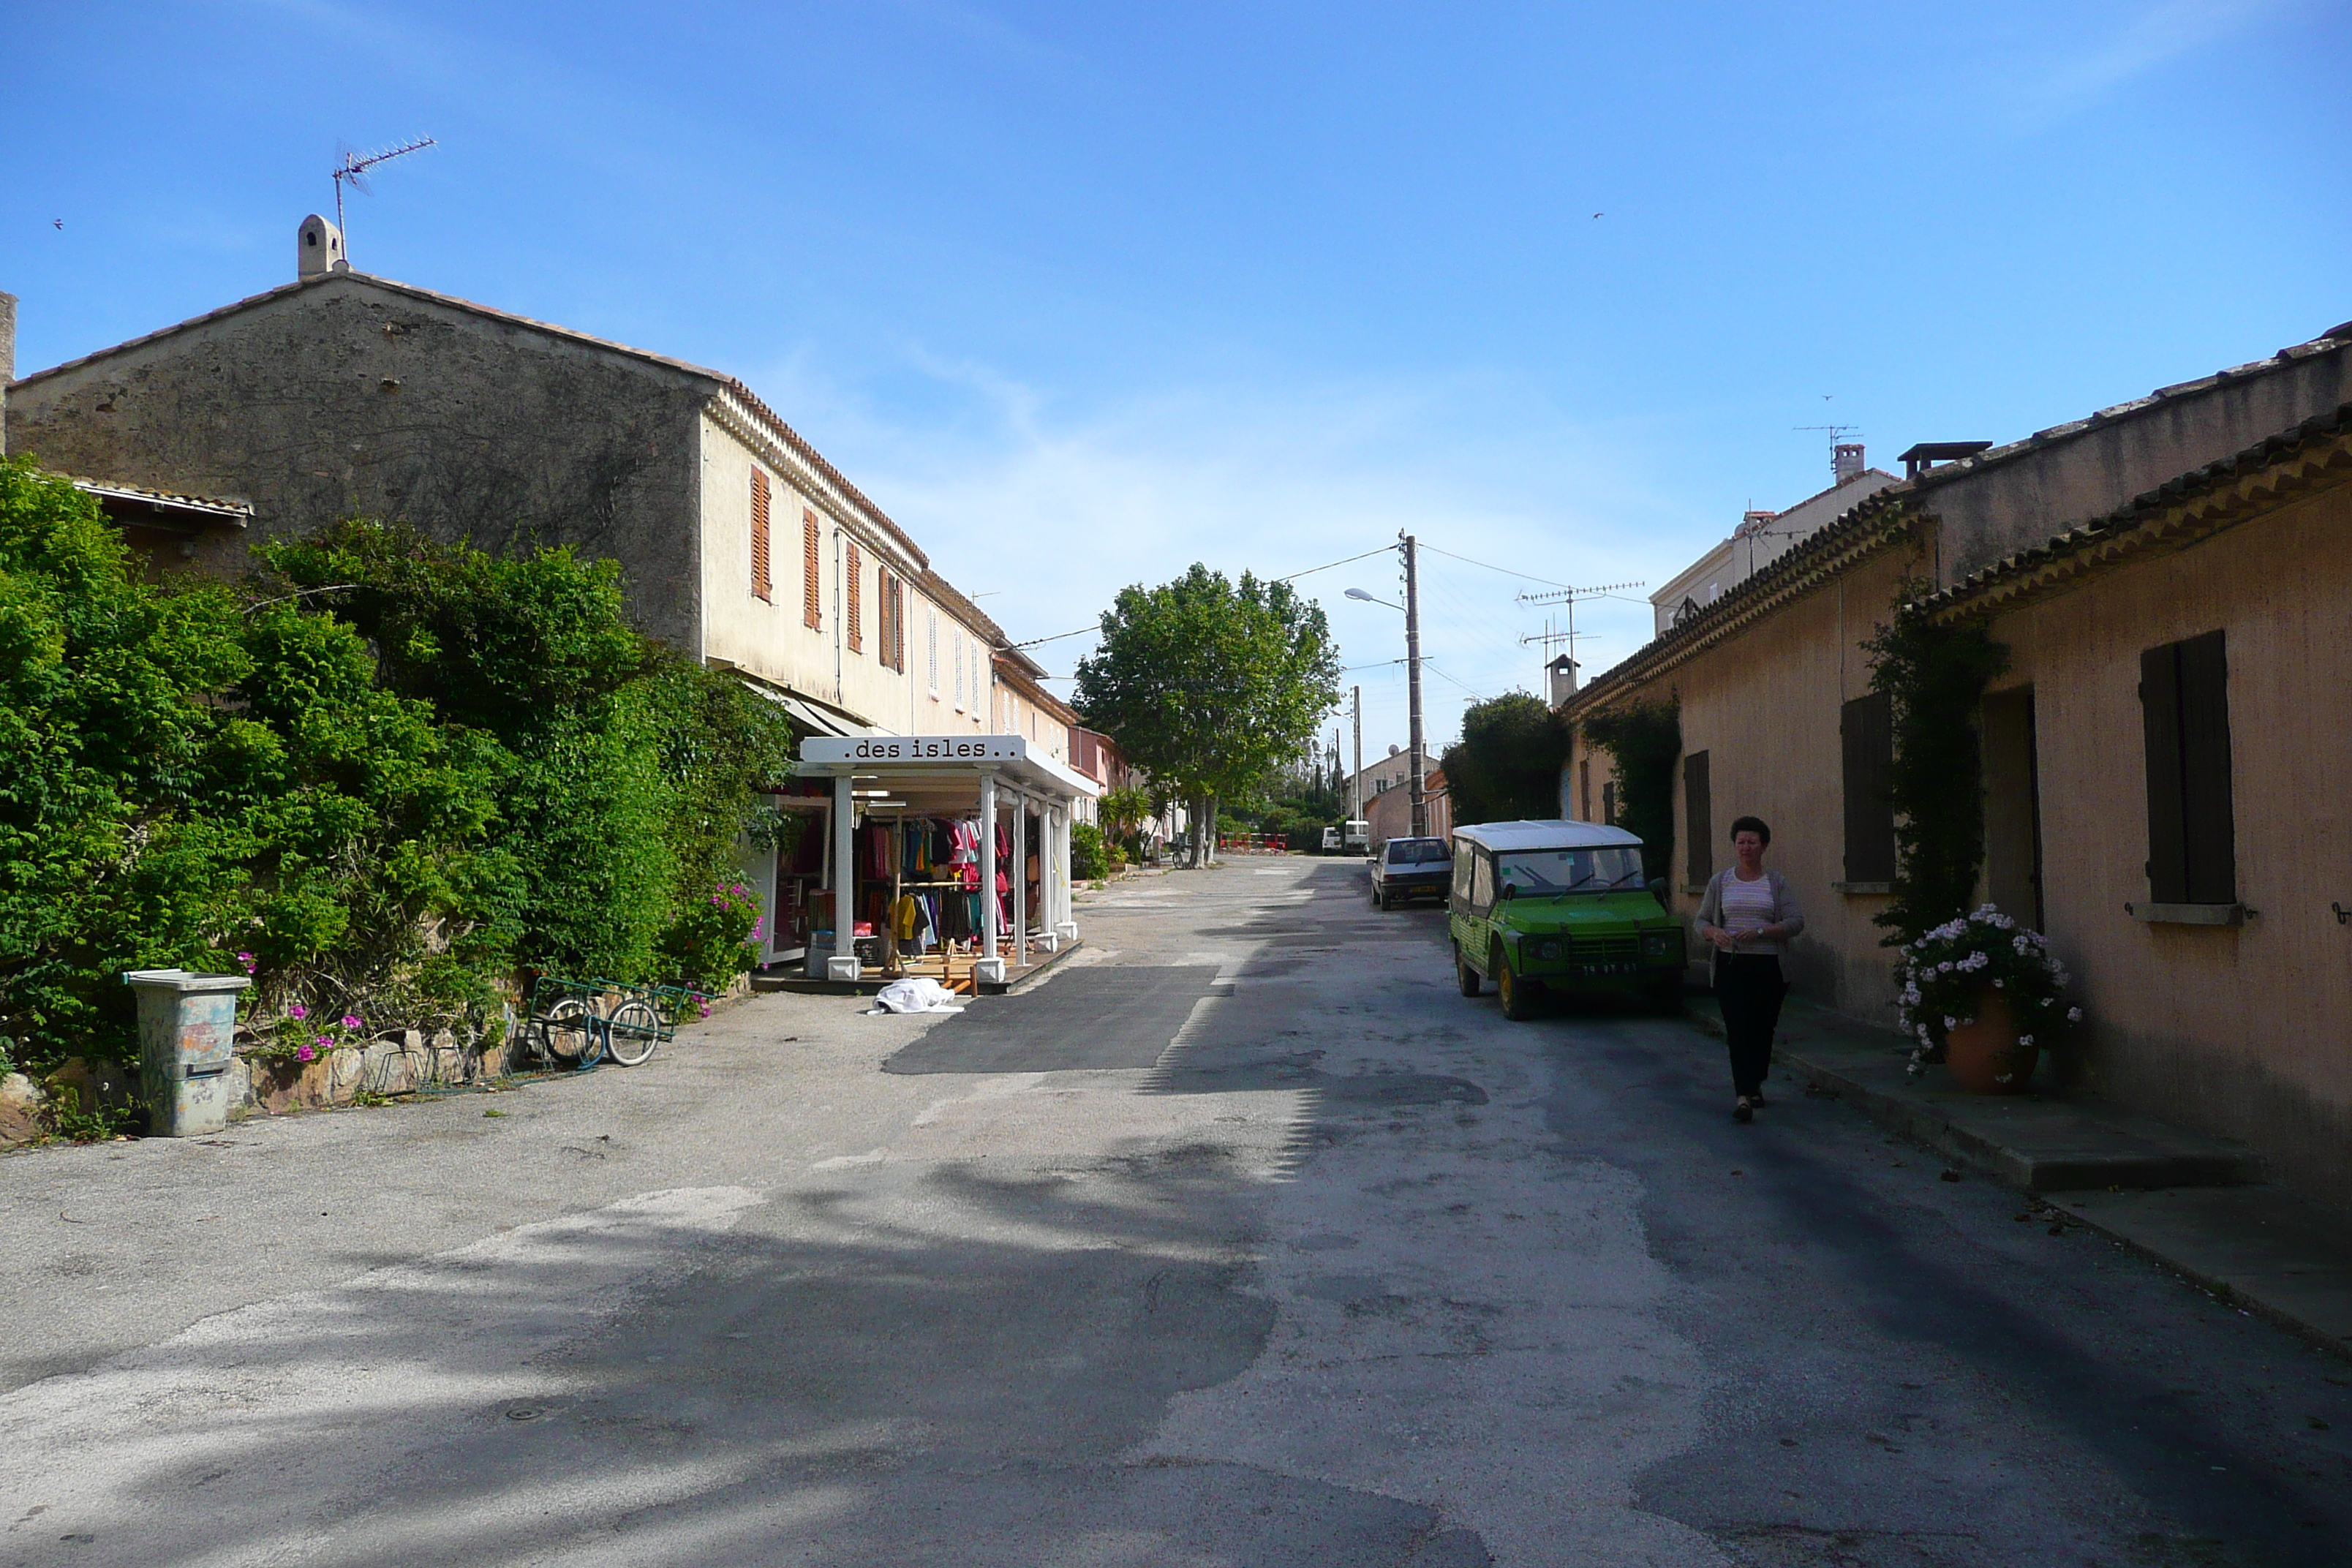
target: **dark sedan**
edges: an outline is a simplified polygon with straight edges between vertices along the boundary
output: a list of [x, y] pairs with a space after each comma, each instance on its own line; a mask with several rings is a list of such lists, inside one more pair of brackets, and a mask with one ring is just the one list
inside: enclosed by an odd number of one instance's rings
[[1444, 839], [1433, 837], [1402, 837], [1389, 839], [1370, 859], [1371, 900], [1384, 910], [1420, 896], [1443, 902], [1449, 895], [1453, 868], [1449, 845]]

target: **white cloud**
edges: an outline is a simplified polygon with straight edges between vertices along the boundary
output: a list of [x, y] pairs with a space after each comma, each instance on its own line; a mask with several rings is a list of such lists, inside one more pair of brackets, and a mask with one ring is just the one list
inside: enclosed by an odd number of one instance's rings
[[2140, 9], [2109, 35], [2070, 51], [2059, 45], [2039, 68], [2022, 71], [2011, 85], [2012, 110], [2030, 129], [2059, 120], [2087, 106], [2133, 79], [2204, 47], [2265, 14], [2280, 9], [2285, 0], [2165, 0], [2161, 4]]
[[[1648, 431], [1591, 427], [1549, 414], [1523, 389], [1483, 377], [1328, 384], [1278, 393], [1256, 387], [1195, 386], [1118, 399], [1074, 415], [1051, 395], [980, 363], [940, 362], [910, 356], [948, 407], [919, 428], [791, 363], [758, 377], [792, 417], [925, 546], [938, 566], [1021, 640], [1086, 627], [1124, 585], [1169, 580], [1197, 560], [1232, 574], [1285, 575], [1391, 544], [1403, 529], [1439, 550], [1562, 583], [1659, 582], [1724, 531], [1716, 520], [1681, 516], [1644, 477], [1668, 469], [1644, 457], [1668, 444]], [[1514, 594], [1540, 585], [1425, 551], [1422, 574], [1427, 729], [1433, 744], [1451, 737], [1468, 697], [1537, 686], [1544, 653], [1517, 642], [1555, 612], [1515, 605]], [[1379, 556], [1300, 582], [1324, 605], [1365, 693], [1367, 756], [1406, 738], [1402, 624], [1394, 609], [1345, 600], [1348, 586], [1401, 598], [1395, 560]], [[1598, 669], [1647, 640], [1648, 605], [1621, 598], [1590, 602], [1577, 612], [1588, 668]], [[1037, 656], [1066, 676], [1093, 642], [1083, 636], [1044, 645]]]

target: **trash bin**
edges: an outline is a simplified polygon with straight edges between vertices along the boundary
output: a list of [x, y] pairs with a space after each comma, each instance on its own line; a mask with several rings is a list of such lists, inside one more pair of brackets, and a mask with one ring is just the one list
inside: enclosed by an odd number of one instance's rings
[[150, 1135], [183, 1137], [216, 1133], [226, 1127], [232, 1106], [232, 1056], [236, 994], [251, 985], [247, 976], [198, 973], [174, 969], [125, 973], [124, 981], [134, 988], [139, 1008], [142, 1097], [150, 1111]]

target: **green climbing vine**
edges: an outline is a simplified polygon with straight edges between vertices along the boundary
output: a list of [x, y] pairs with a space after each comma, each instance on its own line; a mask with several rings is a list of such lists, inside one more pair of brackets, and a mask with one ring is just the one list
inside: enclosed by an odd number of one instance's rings
[[1908, 578], [1898, 588], [1894, 616], [1864, 646], [1874, 658], [1873, 689], [1890, 699], [1894, 737], [1890, 793], [1896, 819], [1897, 868], [1890, 908], [1874, 919], [1890, 931], [1884, 945], [1905, 945], [1968, 910], [1984, 856], [1982, 769], [1979, 711], [1986, 686], [2008, 667], [2008, 648], [1991, 639], [1980, 622], [1954, 627], [1932, 622], [1915, 606], [1929, 585]]
[[1619, 786], [1619, 825], [1641, 837], [1645, 877], [1670, 878], [1675, 840], [1675, 765], [1681, 751], [1678, 698], [1661, 702], [1635, 704], [1595, 714], [1580, 721], [1588, 742], [1610, 753], [1615, 763]]

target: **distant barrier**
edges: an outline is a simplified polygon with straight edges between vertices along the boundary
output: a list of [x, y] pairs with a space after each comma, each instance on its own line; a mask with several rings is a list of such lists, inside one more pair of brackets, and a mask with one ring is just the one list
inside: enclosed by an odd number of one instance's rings
[[1219, 849], [1221, 853], [1242, 854], [1281, 854], [1289, 851], [1286, 836], [1253, 834], [1220, 836]]

